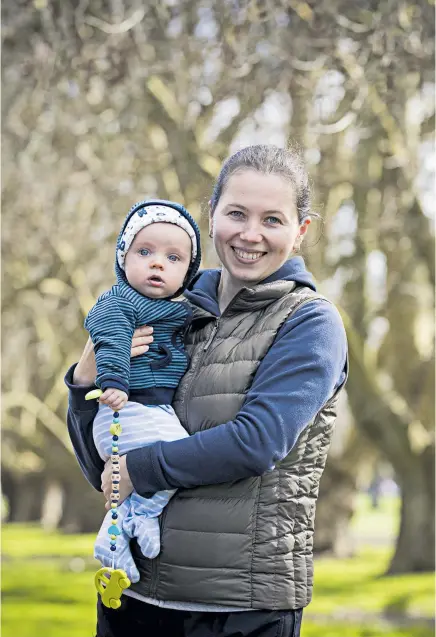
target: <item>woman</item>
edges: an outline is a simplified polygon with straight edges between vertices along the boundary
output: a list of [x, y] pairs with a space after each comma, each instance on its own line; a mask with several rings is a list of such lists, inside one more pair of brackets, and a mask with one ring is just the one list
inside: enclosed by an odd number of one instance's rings
[[[214, 637], [242, 635], [299, 637], [302, 610], [311, 600], [313, 573], [313, 529], [318, 489], [332, 433], [338, 398], [347, 376], [347, 346], [343, 325], [335, 306], [316, 293], [314, 282], [297, 253], [310, 223], [310, 194], [307, 174], [298, 153], [269, 146], [251, 146], [236, 153], [224, 163], [210, 200], [210, 231], [222, 268], [201, 272], [186, 295], [195, 313], [186, 342], [192, 362], [178, 389], [173, 407], [190, 436], [179, 441], [158, 443], [128, 453], [121, 462], [121, 501], [134, 489], [143, 496], [164, 489], [179, 489], [161, 517], [162, 551], [155, 560], [146, 560], [134, 544], [132, 548], [142, 580], [127, 591], [121, 610], [113, 611], [98, 604], [97, 637], [155, 635]], [[66, 380], [70, 389], [69, 430], [83, 472], [95, 488], [102, 488], [107, 500], [111, 491], [110, 466], [104, 468], [92, 441], [91, 429], [96, 410], [84, 401], [84, 395], [95, 380], [95, 364], [92, 349], [88, 344], [78, 365], [69, 370]], [[143, 353], [151, 340], [146, 331], [135, 335], [131, 355]]]

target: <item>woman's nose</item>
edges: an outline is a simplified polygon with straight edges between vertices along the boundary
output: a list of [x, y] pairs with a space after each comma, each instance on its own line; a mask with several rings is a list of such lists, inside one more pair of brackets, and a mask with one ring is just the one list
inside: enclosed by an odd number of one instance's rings
[[240, 234], [241, 240], [252, 243], [258, 243], [262, 241], [262, 235], [259, 228], [257, 224], [251, 224], [246, 226], [245, 226], [243, 230]]

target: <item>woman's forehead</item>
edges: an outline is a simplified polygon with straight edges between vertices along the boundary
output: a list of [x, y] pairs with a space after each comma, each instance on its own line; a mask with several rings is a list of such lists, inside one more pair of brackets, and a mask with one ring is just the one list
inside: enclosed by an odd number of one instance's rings
[[260, 173], [254, 170], [244, 170], [233, 174], [229, 179], [223, 192], [220, 203], [222, 205], [227, 205], [231, 203], [238, 203], [249, 209], [272, 209], [293, 212], [295, 208], [294, 202], [295, 198], [294, 191], [292, 184], [280, 175]]

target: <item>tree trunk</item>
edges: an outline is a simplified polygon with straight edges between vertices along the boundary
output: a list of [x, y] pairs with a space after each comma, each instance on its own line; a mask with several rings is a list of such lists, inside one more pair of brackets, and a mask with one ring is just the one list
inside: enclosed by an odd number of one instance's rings
[[397, 543], [396, 551], [388, 572], [403, 573], [426, 571], [433, 571], [435, 562], [434, 479], [434, 444], [428, 444], [422, 452], [418, 453], [411, 445], [409, 438], [410, 415], [406, 412], [399, 412], [393, 399], [376, 384], [376, 373], [369, 361], [365, 361], [361, 340], [353, 328], [348, 317], [344, 315], [349, 340], [350, 366], [352, 372], [347, 388], [347, 392], [353, 413], [359, 415], [355, 423], [366, 437], [376, 445], [392, 465], [404, 499], [402, 505], [400, 534]]
[[59, 526], [64, 531], [68, 533], [87, 533], [96, 532], [100, 526], [105, 514], [105, 502], [103, 494], [96, 492], [82, 479], [79, 478], [68, 483], [63, 483], [64, 491], [64, 506], [62, 515]]
[[41, 525], [44, 530], [51, 531], [57, 528], [63, 512], [64, 498], [63, 489], [57, 480], [50, 480], [46, 485], [44, 498], [41, 509]]
[[3, 493], [8, 502], [8, 512], [6, 522], [24, 523], [33, 522], [40, 521], [42, 496], [44, 486], [44, 480], [42, 474], [27, 474], [18, 476], [11, 473], [3, 471]]
[[398, 476], [402, 496], [400, 528], [395, 551], [388, 573], [393, 574], [411, 572], [433, 571], [435, 564], [435, 509], [434, 476], [434, 463], [429, 448], [424, 458], [417, 458], [415, 466]]

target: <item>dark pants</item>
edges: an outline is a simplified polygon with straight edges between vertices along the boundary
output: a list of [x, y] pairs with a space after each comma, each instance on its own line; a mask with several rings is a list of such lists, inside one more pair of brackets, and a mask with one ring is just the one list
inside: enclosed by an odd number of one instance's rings
[[97, 610], [97, 637], [261, 637], [299, 637], [302, 617], [302, 609], [277, 611], [261, 610], [234, 612], [195, 612], [166, 609], [151, 605], [127, 596], [123, 596], [121, 608], [117, 610], [107, 609], [98, 599]]

